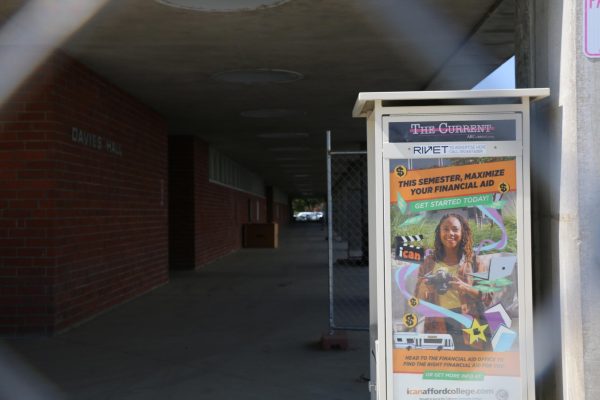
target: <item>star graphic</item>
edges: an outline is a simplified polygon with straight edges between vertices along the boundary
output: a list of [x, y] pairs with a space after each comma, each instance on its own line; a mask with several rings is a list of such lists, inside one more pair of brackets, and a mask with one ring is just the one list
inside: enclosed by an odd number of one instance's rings
[[463, 329], [464, 332], [469, 334], [469, 340], [470, 344], [472, 344], [480, 339], [484, 341], [487, 341], [484, 333], [488, 326], [487, 324], [481, 325], [479, 323], [475, 318], [473, 321], [471, 328], [467, 328]]

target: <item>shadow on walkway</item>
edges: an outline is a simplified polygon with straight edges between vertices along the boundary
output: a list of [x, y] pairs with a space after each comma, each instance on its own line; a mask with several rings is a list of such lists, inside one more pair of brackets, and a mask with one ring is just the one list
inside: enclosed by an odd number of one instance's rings
[[279, 249], [245, 249], [223, 258], [197, 271], [172, 272], [169, 284], [102, 315], [57, 337], [6, 339], [0, 351], [0, 398], [23, 399], [258, 399], [308, 399], [368, 399], [367, 381], [369, 366], [367, 332], [350, 332], [350, 349], [325, 351], [319, 348], [320, 335], [328, 328], [327, 244], [322, 226], [314, 224], [297, 224], [283, 229]]

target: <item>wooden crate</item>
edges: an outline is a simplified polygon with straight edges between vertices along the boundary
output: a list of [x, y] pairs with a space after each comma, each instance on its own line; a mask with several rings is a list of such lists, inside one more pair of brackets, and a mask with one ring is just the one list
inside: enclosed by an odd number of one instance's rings
[[278, 223], [252, 223], [252, 224], [243, 224], [243, 247], [248, 248], [278, 248]]

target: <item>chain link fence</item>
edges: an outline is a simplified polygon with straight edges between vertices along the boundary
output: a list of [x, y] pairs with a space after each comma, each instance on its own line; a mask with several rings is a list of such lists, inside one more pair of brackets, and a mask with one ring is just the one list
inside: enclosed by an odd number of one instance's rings
[[368, 330], [369, 322], [368, 262], [368, 240], [367, 173], [366, 152], [339, 152], [331, 151], [328, 139], [328, 227], [329, 249], [330, 307], [330, 330]]

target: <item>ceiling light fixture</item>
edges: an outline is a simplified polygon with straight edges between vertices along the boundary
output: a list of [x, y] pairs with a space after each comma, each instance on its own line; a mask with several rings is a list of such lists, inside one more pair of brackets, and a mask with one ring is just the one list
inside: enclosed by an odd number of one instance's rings
[[295, 161], [302, 160], [305, 158], [303, 157], [277, 157], [276, 160], [279, 161]]
[[262, 109], [258, 110], [250, 110], [241, 112], [240, 115], [244, 117], [253, 118], [285, 118], [302, 116], [306, 114], [305, 112], [300, 110], [286, 109]]
[[303, 74], [293, 71], [278, 69], [249, 69], [245, 70], [236, 70], [226, 71], [214, 74], [211, 78], [214, 80], [232, 83], [239, 83], [251, 85], [256, 84], [287, 83], [297, 81], [303, 78]]
[[280, 147], [270, 148], [268, 149], [274, 152], [302, 152], [309, 151], [309, 147], [295, 146], [292, 146], [288, 147]]
[[308, 133], [302, 132], [275, 132], [273, 133], [262, 133], [257, 135], [257, 137], [267, 139], [284, 139], [293, 138], [308, 137], [309, 135]]
[[170, 6], [183, 9], [206, 12], [228, 12], [251, 11], [274, 7], [284, 4], [291, 0], [155, 0], [159, 3]]

